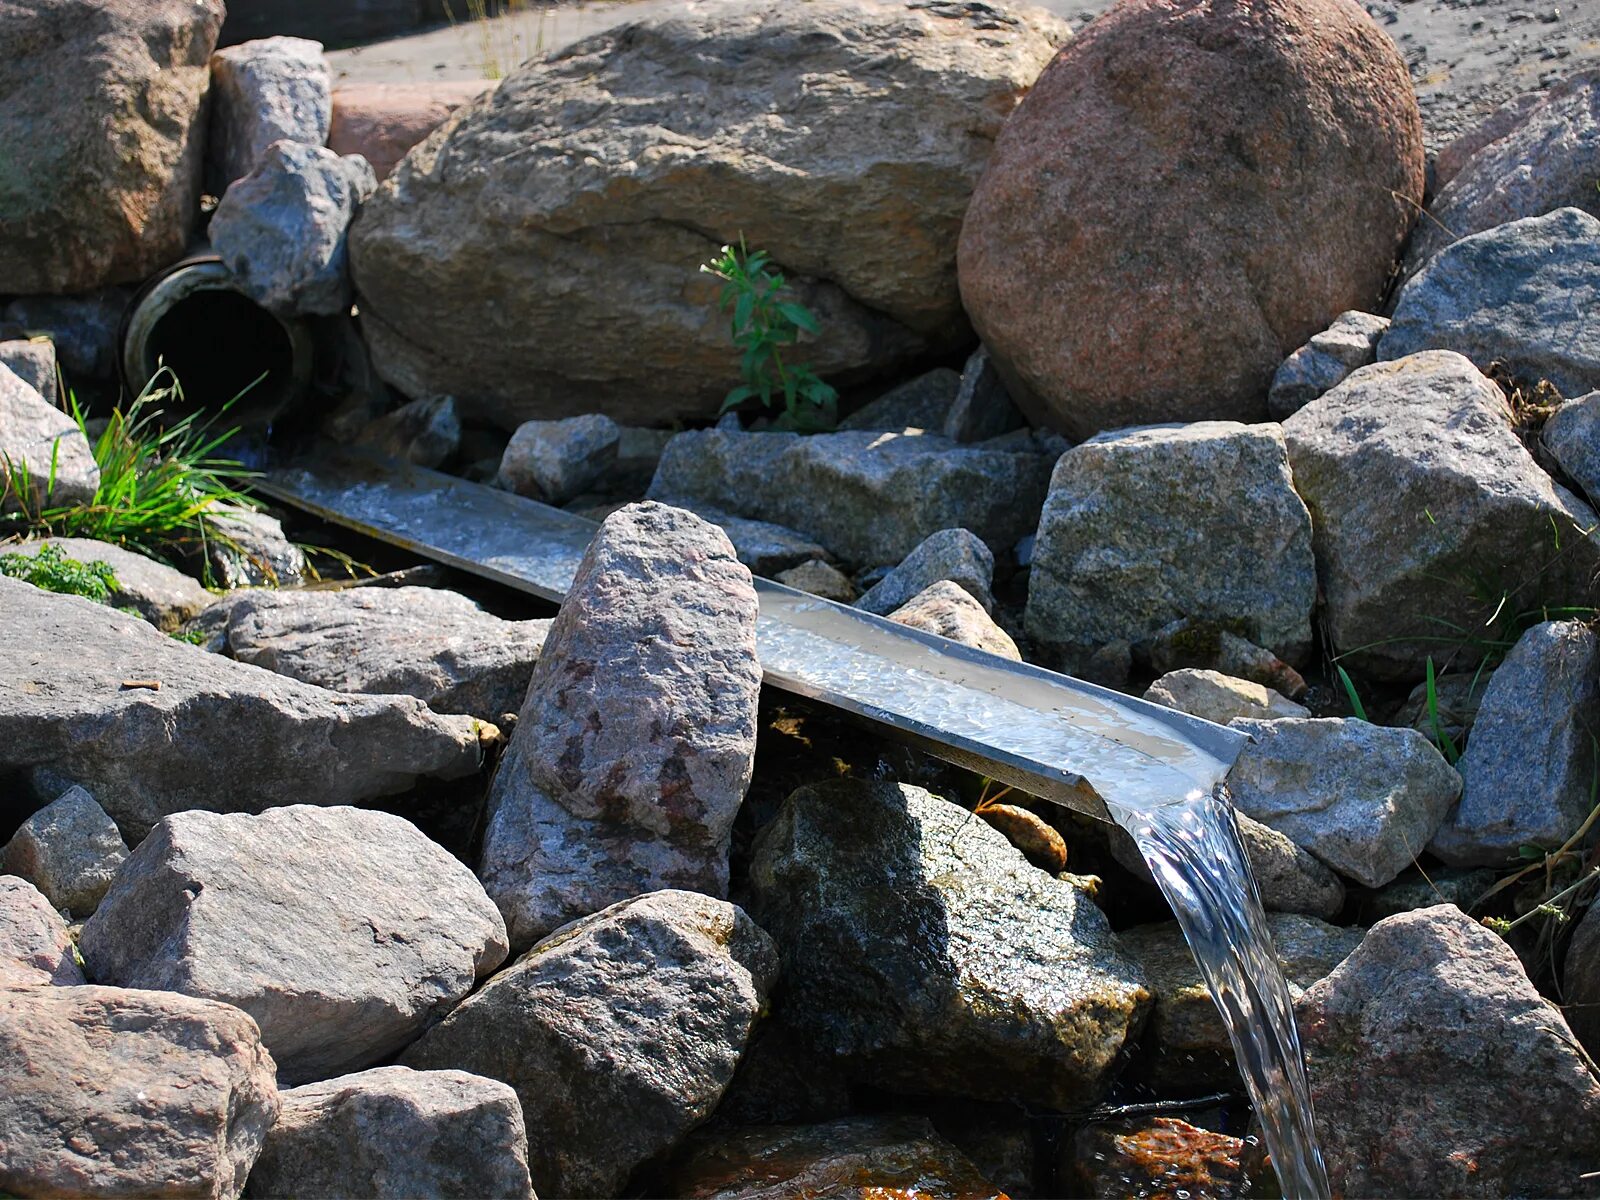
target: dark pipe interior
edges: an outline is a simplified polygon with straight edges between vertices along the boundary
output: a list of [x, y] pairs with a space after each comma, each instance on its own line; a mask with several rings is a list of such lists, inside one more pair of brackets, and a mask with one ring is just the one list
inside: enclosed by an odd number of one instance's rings
[[[253, 414], [264, 425], [291, 395], [293, 372], [293, 348], [288, 333], [276, 318], [236, 291], [204, 288], [177, 301], [152, 327], [144, 348], [146, 360], [153, 363], [159, 357], [176, 374], [188, 403], [215, 410], [248, 388], [248, 392], [230, 410], [230, 421], [249, 425]], [[261, 382], [249, 387], [265, 371]]]

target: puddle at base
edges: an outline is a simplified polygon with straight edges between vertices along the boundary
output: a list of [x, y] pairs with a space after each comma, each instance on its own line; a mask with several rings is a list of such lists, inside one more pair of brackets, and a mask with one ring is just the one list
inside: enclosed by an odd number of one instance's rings
[[1231, 806], [1198, 790], [1176, 801], [1129, 807], [1106, 797], [1113, 819], [1133, 836], [1180, 925], [1226, 1025], [1285, 1200], [1328, 1200], [1332, 1192], [1315, 1132], [1315, 1121], [1290, 994], [1274, 951], [1256, 886], [1243, 850]]

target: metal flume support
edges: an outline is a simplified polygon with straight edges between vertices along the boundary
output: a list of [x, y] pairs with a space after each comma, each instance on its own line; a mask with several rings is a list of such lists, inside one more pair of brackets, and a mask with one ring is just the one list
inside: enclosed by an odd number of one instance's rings
[[[1103, 796], [1138, 797], [1148, 804], [1213, 789], [1247, 739], [1226, 728], [1027, 664], [1014, 662], [759, 578], [758, 650], [766, 684], [861, 717], [901, 740], [1038, 796], [1109, 821]], [[506, 492], [355, 451], [329, 450], [267, 474], [256, 487], [280, 501], [418, 554], [557, 602], [565, 595], [597, 524]]]

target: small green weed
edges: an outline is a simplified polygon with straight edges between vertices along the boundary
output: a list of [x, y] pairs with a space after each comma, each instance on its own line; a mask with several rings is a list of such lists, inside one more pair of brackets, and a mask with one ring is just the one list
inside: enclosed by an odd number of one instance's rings
[[1336, 674], [1346, 694], [1352, 712], [1355, 718], [1364, 721], [1369, 721], [1365, 707], [1351, 677], [1342, 665], [1335, 665]]
[[1460, 758], [1460, 750], [1445, 728], [1440, 715], [1434, 660], [1430, 656], [1426, 663], [1426, 712], [1432, 733], [1432, 739], [1435, 745], [1447, 762], [1454, 766]]
[[802, 431], [829, 428], [836, 422], [837, 391], [814, 374], [807, 364], [784, 362], [783, 350], [797, 342], [802, 331], [816, 336], [821, 329], [814, 315], [801, 303], [780, 299], [787, 282], [764, 251], [748, 251], [742, 238], [737, 249], [725, 244], [717, 257], [700, 269], [724, 281], [718, 306], [732, 313], [731, 334], [740, 355], [740, 371], [745, 383], [731, 390], [722, 404], [723, 413], [748, 400], [758, 397], [765, 408], [772, 408], [775, 395], [782, 397], [785, 411], [779, 419], [780, 425]]
[[105, 603], [120, 586], [113, 570], [105, 561], [80, 562], [66, 557], [58, 546], [46, 544], [35, 553], [13, 552], [0, 555], [0, 576], [21, 580], [47, 591], [77, 596]]

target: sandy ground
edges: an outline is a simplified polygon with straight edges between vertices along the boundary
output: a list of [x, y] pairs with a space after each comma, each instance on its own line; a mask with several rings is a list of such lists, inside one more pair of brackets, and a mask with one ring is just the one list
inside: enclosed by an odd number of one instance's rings
[[[1366, 8], [1394, 39], [1407, 61], [1421, 103], [1429, 146], [1436, 149], [1513, 95], [1540, 87], [1574, 70], [1600, 65], [1600, 0], [1366, 0]], [[695, 15], [736, 0], [584, 0], [542, 5], [489, 21], [460, 23], [329, 54], [338, 81], [386, 82], [498, 78], [522, 61], [623, 22], [657, 14]], [[1043, 0], [1043, 6], [1082, 26], [1107, 6], [1110, 0]]]

